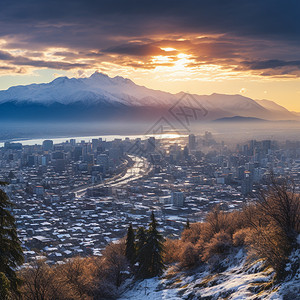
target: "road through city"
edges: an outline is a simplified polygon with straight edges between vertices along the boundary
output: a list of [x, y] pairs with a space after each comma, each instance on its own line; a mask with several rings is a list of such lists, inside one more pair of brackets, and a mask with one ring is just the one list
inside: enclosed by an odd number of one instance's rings
[[128, 182], [136, 180], [148, 174], [152, 167], [151, 165], [146, 158], [132, 155], [128, 155], [131, 160], [133, 161], [133, 165], [127, 168], [127, 169], [122, 176], [118, 175], [117, 175], [112, 178], [110, 178], [99, 184], [86, 186], [78, 190], [74, 191], [77, 198], [83, 195], [84, 195], [89, 188], [113, 187], [118, 187], [128, 183]]

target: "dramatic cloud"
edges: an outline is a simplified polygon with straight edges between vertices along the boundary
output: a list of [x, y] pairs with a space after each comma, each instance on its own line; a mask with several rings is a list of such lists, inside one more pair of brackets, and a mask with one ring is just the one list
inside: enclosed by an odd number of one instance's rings
[[162, 55], [166, 53], [165, 51], [158, 47], [156, 47], [150, 44], [144, 44], [130, 43], [132, 44], [127, 44], [111, 47], [107, 49], [104, 50], [104, 52], [111, 53], [122, 54], [136, 56], [149, 56]]
[[12, 60], [13, 56], [7, 52], [3, 51], [0, 50], [0, 60], [6, 61], [7, 60]]
[[248, 68], [253, 70], [270, 69], [286, 67], [296, 67], [300, 69], [300, 60], [298, 61], [291, 61], [273, 60], [267, 60], [263, 61], [259, 61], [243, 62], [244, 65]]
[[182, 67], [203, 70], [205, 66], [220, 70], [252, 73], [261, 76], [282, 76], [289, 75], [298, 76], [300, 56], [300, 19], [298, 15], [300, 10], [300, 2], [296, 0], [285, 1], [281, 0], [258, 0], [246, 1], [242, 0], [178, 1], [171, 0], [153, 1], [138, 0], [130, 1], [118, 0], [86, 1], [76, 0], [70, 1], [60, 0], [44, 1], [32, 0], [24, 1], [2, 0], [0, 6], [0, 69], [18, 73], [18, 66], [25, 66], [29, 68], [48, 68], [64, 70], [93, 69], [104, 69], [111, 65], [130, 68], [151, 69], [158, 67], [176, 67], [176, 71]]

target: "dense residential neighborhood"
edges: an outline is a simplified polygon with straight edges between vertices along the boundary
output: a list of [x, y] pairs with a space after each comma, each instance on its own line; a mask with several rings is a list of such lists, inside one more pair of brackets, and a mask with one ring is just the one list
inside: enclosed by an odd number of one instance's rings
[[300, 142], [278, 142], [269, 140], [257, 141], [253, 140], [239, 145], [227, 145], [223, 142], [217, 142], [209, 131], [200, 136], [191, 135], [179, 137], [175, 140], [150, 137], [143, 139], [115, 139], [110, 141], [100, 138], [79, 142], [74, 139], [55, 145], [52, 140], [45, 140], [42, 145], [24, 145], [20, 143], [8, 142], [0, 149], [0, 180], [10, 183], [5, 189], [14, 204], [13, 213], [16, 218], [18, 231], [27, 262], [40, 258], [45, 258], [49, 264], [62, 261], [67, 258], [75, 256], [99, 255], [108, 243], [120, 239], [125, 235], [129, 222], [135, 227], [144, 226], [148, 223], [152, 211], [154, 211], [161, 230], [165, 237], [178, 238], [187, 221], [196, 222], [202, 220], [208, 211], [218, 204], [226, 211], [238, 209], [255, 196], [255, 190], [273, 172], [279, 176], [289, 174], [297, 182], [300, 178]]

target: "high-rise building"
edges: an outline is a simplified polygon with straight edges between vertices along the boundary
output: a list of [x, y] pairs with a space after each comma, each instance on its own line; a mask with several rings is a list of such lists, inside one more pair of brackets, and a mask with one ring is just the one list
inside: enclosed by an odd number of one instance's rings
[[34, 155], [29, 155], [27, 159], [27, 166], [31, 167], [35, 165], [36, 165], [36, 156]]
[[46, 166], [48, 164], [48, 160], [47, 156], [42, 156], [41, 159], [41, 165]]
[[242, 194], [246, 196], [246, 195], [250, 194], [251, 190], [252, 192], [253, 183], [252, 176], [251, 172], [247, 171], [245, 171], [245, 176], [243, 181], [242, 182]]
[[154, 152], [156, 147], [156, 144], [155, 137], [149, 137], [147, 141], [147, 152]]
[[22, 148], [22, 144], [20, 143], [15, 143], [5, 142], [4, 144], [4, 148], [7, 149], [17, 150], [21, 150]]
[[262, 149], [264, 154], [268, 154], [268, 153], [271, 148], [271, 144], [272, 146], [271, 140], [263, 140], [262, 143]]
[[79, 147], [75, 147], [74, 150], [73, 154], [74, 158], [74, 161], [79, 161], [81, 159], [82, 155], [82, 148], [78, 146]]
[[238, 180], [243, 180], [245, 175], [245, 167], [243, 166], [239, 166], [237, 169], [237, 176]]
[[95, 151], [96, 151], [100, 143], [99, 139], [92, 139], [92, 150]]
[[56, 151], [52, 153], [52, 159], [64, 159], [64, 153], [60, 151]]
[[171, 201], [172, 205], [180, 207], [184, 206], [184, 193], [179, 191], [175, 192], [172, 192]]
[[190, 134], [189, 137], [188, 145], [190, 150], [195, 150], [196, 148], [196, 138], [194, 134]]
[[55, 172], [61, 172], [65, 171], [67, 163], [65, 159], [55, 159], [53, 162], [53, 164]]
[[101, 154], [97, 156], [97, 164], [100, 164], [98, 165], [103, 166], [104, 172], [108, 170], [109, 164], [109, 158], [107, 154]]
[[48, 151], [53, 149], [53, 141], [51, 140], [44, 140], [43, 143], [43, 149], [44, 151]]

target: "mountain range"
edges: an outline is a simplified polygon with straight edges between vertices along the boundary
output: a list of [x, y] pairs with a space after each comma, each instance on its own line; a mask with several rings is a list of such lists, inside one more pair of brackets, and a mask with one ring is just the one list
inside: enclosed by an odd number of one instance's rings
[[[75, 78], [59, 77], [49, 83], [33, 84], [22, 86], [16, 86], [0, 91], [0, 111], [2, 120], [35, 121], [45, 120], [76, 121], [94, 121], [119, 117], [126, 119], [130, 118], [147, 119], [156, 118], [177, 106], [186, 108], [192, 101], [198, 110], [203, 110], [201, 121], [208, 121], [225, 118], [231, 118], [236, 116], [248, 118], [255, 118], [267, 120], [296, 120], [300, 119], [297, 113], [292, 112], [270, 100], [256, 100], [240, 95], [229, 95], [221, 94], [201, 95], [181, 93], [173, 94], [138, 85], [129, 79], [118, 76], [112, 78], [104, 74], [97, 72], [86, 78]], [[188, 103], [185, 98], [189, 98]]]

